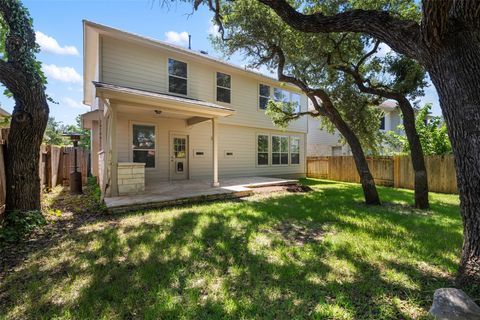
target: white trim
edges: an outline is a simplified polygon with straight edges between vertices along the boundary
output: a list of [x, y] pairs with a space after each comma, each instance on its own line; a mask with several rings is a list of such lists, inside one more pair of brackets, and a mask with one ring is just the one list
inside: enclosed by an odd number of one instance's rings
[[[258, 167], [267, 167], [271, 165], [271, 142], [270, 133], [257, 132], [255, 136], [255, 166]], [[267, 164], [258, 164], [258, 137], [260, 136], [266, 136], [268, 140], [267, 139], [268, 144], [267, 153], [268, 159]], [[261, 152], [264, 153], [266, 152]]]
[[[289, 165], [292, 166], [299, 166], [301, 162], [300, 160], [301, 154], [301, 138], [298, 136], [290, 135], [289, 138]], [[298, 154], [299, 157], [298, 162], [299, 160], [298, 164], [293, 164], [291, 161], [291, 153], [292, 155], [291, 149], [291, 145], [292, 147], [291, 140], [293, 139], [297, 139], [298, 141], [298, 149], [299, 147]]]
[[[215, 95], [214, 98], [215, 102], [226, 104], [230, 105], [233, 104], [233, 94], [232, 96], [233, 89], [232, 91], [233, 83], [233, 79], [232, 75], [221, 71], [215, 71], [214, 74]], [[230, 77], [230, 88], [224, 87], [217, 84], [217, 77], [218, 73], [221, 73]], [[219, 101], [217, 98], [218, 98], [217, 93], [219, 87], [230, 91], [230, 102]]]
[[[129, 120], [128, 123], [128, 150], [129, 148], [128, 158], [130, 162], [133, 162], [133, 125], [153, 126], [154, 128], [155, 140], [155, 148], [153, 149], [155, 152], [155, 156], [154, 167], [146, 167], [145, 165], [145, 170], [150, 171], [155, 170], [158, 166], [158, 162], [157, 164], [158, 156], [157, 158], [158, 151], [157, 149], [158, 145], [157, 140], [158, 142], [158, 129], [156, 123], [148, 122], [144, 122], [133, 120]], [[136, 149], [139, 150], [153, 150], [151, 149]]]
[[[270, 151], [271, 157], [271, 166], [277, 167], [284, 166], [289, 166], [290, 164], [290, 136], [288, 135], [271, 134], [271, 140], [270, 138], [271, 144], [271, 153]], [[273, 161], [273, 137], [280, 137], [280, 148], [281, 146], [281, 138], [287, 138], [288, 143], [287, 150], [287, 163], [285, 164], [282, 163], [278, 164], [274, 164]], [[285, 153], [286, 152], [274, 152], [280, 154], [280, 163], [281, 161], [281, 155]]]
[[[273, 86], [262, 83], [258, 83], [257, 88], [257, 110], [261, 111], [264, 113], [266, 109], [267, 108], [263, 109], [260, 106], [260, 97], [267, 98], [266, 96], [261, 96], [260, 93], [260, 86], [268, 86], [269, 88], [269, 94], [268, 98], [271, 99], [272, 99], [272, 87]], [[268, 101], [267, 102], [268, 104]]]
[[[189, 91], [190, 93], [190, 88], [188, 78], [190, 72], [189, 68], [189, 64], [188, 62], [173, 58], [169, 56], [167, 56], [166, 63], [166, 73], [167, 77], [166, 82], [166, 92], [169, 94], [177, 95], [179, 96], [188, 97]], [[169, 82], [169, 78], [170, 76], [186, 80], [187, 82], [187, 89], [186, 87], [187, 92], [188, 93], [184, 94], [174, 92], [170, 92], [169, 87], [170, 89]], [[175, 75], [170, 75], [169, 72], [169, 61], [170, 59], [176, 61], [181, 62], [186, 64], [187, 68], [187, 77], [183, 77]]]
[[190, 168], [190, 139], [188, 132], [184, 131], [169, 130], [169, 136], [168, 134], [169, 139], [168, 146], [169, 150], [168, 163], [168, 175], [169, 181], [173, 181], [172, 176], [172, 166], [171, 162], [173, 155], [173, 136], [177, 135], [181, 135], [186, 137], [186, 144], [187, 142], [186, 151], [187, 153], [185, 158], [187, 162], [187, 174], [185, 180], [189, 180], [191, 175]]

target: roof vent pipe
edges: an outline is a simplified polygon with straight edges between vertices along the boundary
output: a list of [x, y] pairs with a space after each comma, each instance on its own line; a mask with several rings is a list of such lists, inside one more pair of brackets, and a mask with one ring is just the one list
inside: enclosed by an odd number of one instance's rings
[[192, 50], [191, 49], [191, 35], [189, 34], [188, 38], [189, 36], [189, 44], [188, 49]]

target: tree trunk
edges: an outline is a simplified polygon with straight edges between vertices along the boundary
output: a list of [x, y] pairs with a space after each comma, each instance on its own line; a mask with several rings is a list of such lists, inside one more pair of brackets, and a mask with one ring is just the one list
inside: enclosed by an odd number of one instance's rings
[[364, 153], [360, 141], [341, 116], [336, 109], [327, 106], [327, 116], [330, 120], [344, 137], [352, 150], [352, 153], [360, 179], [364, 194], [366, 204], [371, 205], [379, 205], [381, 204], [374, 180], [370, 170]]
[[30, 88], [30, 92], [23, 92], [22, 97], [17, 93], [15, 96], [16, 104], [13, 112], [7, 146], [5, 163], [7, 187], [6, 194], [6, 207], [7, 213], [13, 211], [22, 211], [41, 210], [40, 199], [39, 156], [40, 147], [48, 118], [49, 111], [42, 84], [38, 84], [37, 87]]
[[428, 180], [423, 150], [420, 141], [415, 124], [415, 116], [414, 111], [409, 101], [404, 96], [402, 99], [398, 99], [399, 107], [403, 115], [405, 132], [410, 147], [412, 164], [414, 171], [414, 189], [415, 207], [421, 209], [429, 209], [428, 188]]
[[479, 283], [480, 279], [480, 32], [460, 28], [460, 30], [451, 28], [456, 31], [446, 35], [440, 47], [431, 50], [430, 56], [424, 59], [431, 78], [439, 94], [441, 108], [446, 121], [454, 155], [458, 186], [464, 230], [464, 241], [458, 277], [459, 284], [474, 283]]

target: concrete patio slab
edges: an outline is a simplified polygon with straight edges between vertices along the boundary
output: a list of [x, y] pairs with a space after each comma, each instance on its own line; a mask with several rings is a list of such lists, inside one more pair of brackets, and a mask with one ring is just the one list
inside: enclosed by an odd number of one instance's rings
[[166, 207], [199, 202], [238, 198], [245, 197], [253, 194], [253, 188], [272, 186], [297, 184], [298, 180], [263, 177], [244, 177], [238, 178], [221, 179], [219, 187], [213, 187], [210, 180], [189, 180], [162, 182], [146, 185], [144, 194], [122, 196], [105, 198], [104, 200], [109, 211], [114, 212], [123, 212], [127, 211]]

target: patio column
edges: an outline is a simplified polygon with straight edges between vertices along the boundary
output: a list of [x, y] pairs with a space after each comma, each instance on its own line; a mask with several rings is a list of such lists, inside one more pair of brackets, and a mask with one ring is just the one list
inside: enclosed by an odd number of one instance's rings
[[220, 185], [218, 179], [218, 121], [216, 118], [212, 118], [212, 161], [213, 159], [212, 167], [213, 173], [212, 171], [213, 180], [212, 185], [213, 187], [217, 187]]
[[110, 117], [111, 119], [111, 130], [110, 135], [111, 141], [111, 158], [110, 156], [111, 162], [111, 196], [118, 196], [118, 164], [117, 141], [117, 129], [116, 131], [117, 123], [117, 115], [116, 106], [111, 103], [110, 107], [111, 113]]

